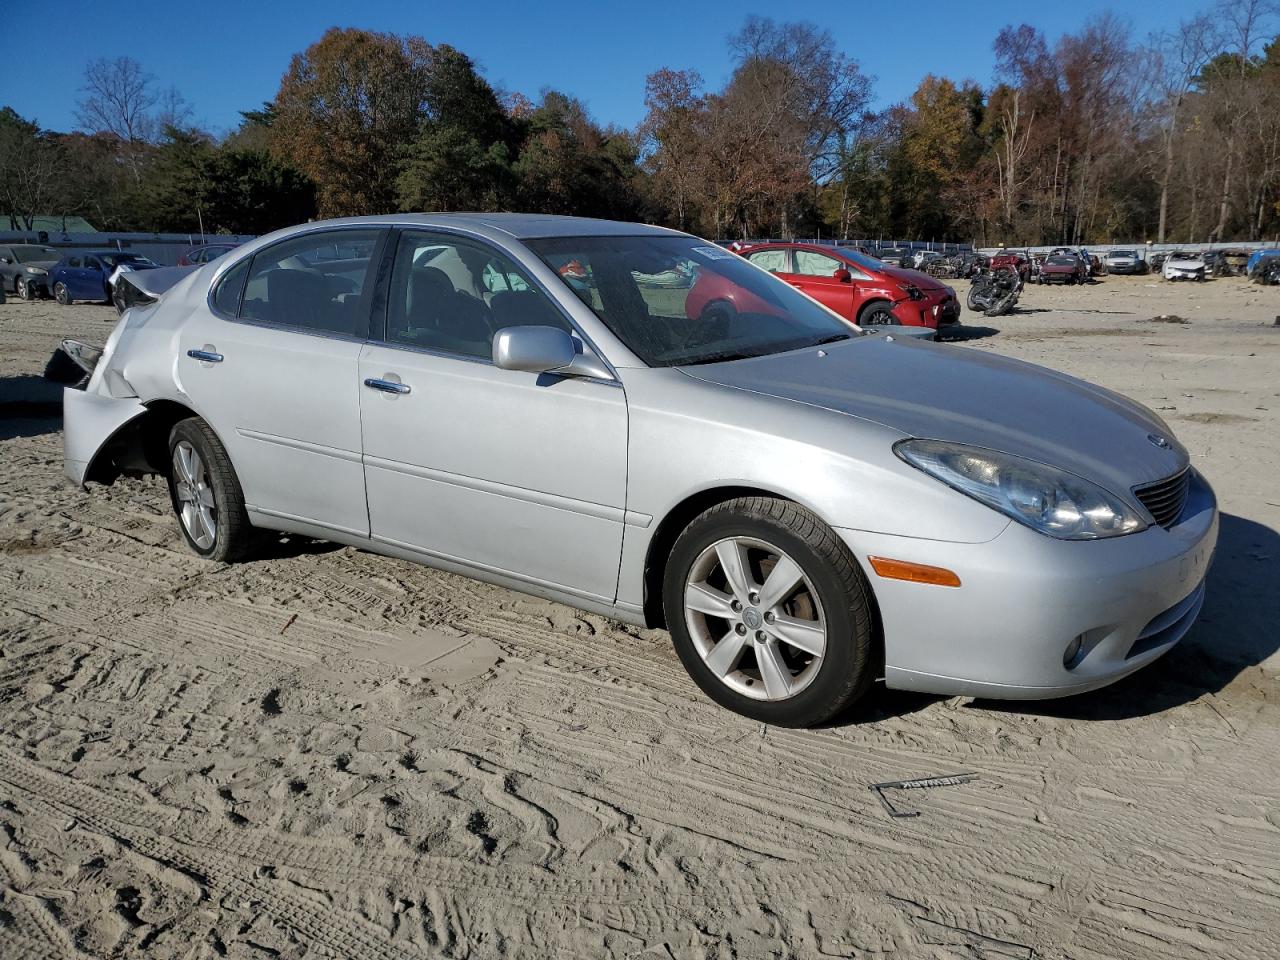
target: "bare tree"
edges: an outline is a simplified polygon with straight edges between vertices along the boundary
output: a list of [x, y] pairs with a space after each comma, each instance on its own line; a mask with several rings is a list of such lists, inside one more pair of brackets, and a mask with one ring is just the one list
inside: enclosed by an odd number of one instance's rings
[[131, 57], [124, 56], [109, 60], [102, 57], [89, 63], [84, 72], [83, 98], [78, 102], [77, 121], [88, 133], [110, 132], [126, 143], [140, 143], [151, 139], [155, 131], [151, 111], [158, 101], [154, 88], [154, 78], [145, 72], [140, 64]]
[[1236, 0], [1238, 2], [1224, 3], [1218, 13], [1229, 39], [1228, 55], [1225, 61], [1220, 58], [1219, 92], [1222, 96], [1218, 113], [1219, 125], [1223, 128], [1225, 160], [1220, 197], [1218, 222], [1211, 234], [1211, 239], [1219, 239], [1226, 234], [1231, 209], [1233, 178], [1237, 172], [1237, 156], [1248, 96], [1249, 81], [1256, 68], [1254, 57], [1264, 37], [1264, 26], [1276, 12], [1276, 4], [1271, 0]]
[[1190, 20], [1182, 22], [1175, 31], [1154, 35], [1144, 53], [1145, 67], [1143, 74], [1152, 83], [1152, 112], [1158, 132], [1157, 137], [1161, 154], [1159, 173], [1160, 194], [1157, 238], [1159, 243], [1165, 243], [1169, 216], [1169, 196], [1176, 165], [1175, 151], [1179, 129], [1190, 94], [1202, 70], [1222, 50], [1222, 38], [1216, 18], [1205, 13]]

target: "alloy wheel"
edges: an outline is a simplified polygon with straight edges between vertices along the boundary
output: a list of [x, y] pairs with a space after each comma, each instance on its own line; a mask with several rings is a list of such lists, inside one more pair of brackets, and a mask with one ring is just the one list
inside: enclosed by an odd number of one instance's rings
[[174, 486], [180, 519], [186, 532], [196, 546], [204, 552], [213, 549], [217, 533], [217, 506], [204, 462], [192, 444], [183, 439], [175, 445], [173, 453]]
[[826, 620], [816, 590], [802, 568], [781, 549], [759, 538], [731, 537], [710, 545], [699, 554], [687, 576], [684, 598], [686, 624], [697, 651], [711, 672], [733, 691], [753, 699], [779, 701], [798, 695], [818, 675], [827, 646]]
[[30, 287], [24, 278], [19, 278], [16, 282], [16, 292], [19, 299], [25, 301], [31, 299]]

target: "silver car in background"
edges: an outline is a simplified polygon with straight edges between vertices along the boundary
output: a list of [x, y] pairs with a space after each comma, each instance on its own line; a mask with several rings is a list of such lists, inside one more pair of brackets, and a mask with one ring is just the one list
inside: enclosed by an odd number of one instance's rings
[[1107, 253], [1102, 259], [1107, 272], [1111, 274], [1140, 274], [1146, 272], [1146, 264], [1136, 250], [1114, 250]]
[[1213, 493], [1160, 417], [1134, 401], [1058, 373], [985, 353], [862, 331], [733, 253], [683, 233], [633, 224], [528, 215], [398, 215], [314, 223], [265, 236], [189, 273], [149, 271], [145, 301], [126, 310], [84, 388], [65, 391], [65, 471], [78, 484], [141, 471], [165, 475], [183, 538], [198, 555], [223, 562], [251, 558], [259, 530], [289, 531], [425, 563], [638, 624], [666, 627], [691, 678], [718, 703], [765, 722], [802, 726], [824, 721], [864, 694], [877, 677], [893, 688], [990, 697], [1048, 698], [1094, 689], [1135, 671], [1172, 648], [1199, 613], [1219, 520]]

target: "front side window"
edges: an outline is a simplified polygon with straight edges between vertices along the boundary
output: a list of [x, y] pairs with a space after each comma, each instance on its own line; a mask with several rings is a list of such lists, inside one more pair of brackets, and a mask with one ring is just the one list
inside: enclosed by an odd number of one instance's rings
[[480, 359], [491, 359], [493, 335], [503, 328], [526, 325], [548, 325], [574, 332], [562, 313], [513, 261], [498, 251], [483, 244], [444, 235], [405, 230], [398, 241], [391, 277], [386, 319], [386, 340], [391, 343]]
[[803, 275], [819, 277], [832, 277], [844, 266], [841, 262], [831, 257], [811, 251], [803, 250], [795, 250], [796, 273]]
[[[760, 272], [734, 254], [691, 237], [592, 237], [541, 238], [525, 242], [637, 356], [650, 366], [672, 366], [723, 361], [775, 353], [842, 340], [858, 334], [851, 326], [788, 284]], [[655, 276], [682, 276], [681, 284], [657, 285], [643, 280]]]
[[239, 318], [324, 333], [364, 337], [366, 324], [366, 312], [363, 307], [372, 258], [381, 230], [370, 229], [324, 231], [306, 234], [265, 248], [253, 256], [239, 312]]
[[766, 250], [748, 254], [747, 259], [755, 265], [765, 270], [776, 273], [781, 272], [787, 272], [786, 255], [786, 250]]
[[72, 257], [67, 259], [66, 264], [67, 268], [81, 268], [81, 258], [77, 257]]

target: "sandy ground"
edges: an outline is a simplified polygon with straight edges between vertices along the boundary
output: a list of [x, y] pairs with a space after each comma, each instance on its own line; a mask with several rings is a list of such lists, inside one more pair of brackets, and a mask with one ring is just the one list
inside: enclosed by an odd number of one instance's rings
[[[106, 337], [108, 308], [11, 302], [0, 309], [0, 957], [209, 957], [598, 957], [1255, 958], [1280, 956], [1280, 706], [1277, 694], [1280, 543], [1280, 292], [1230, 280], [1174, 286], [1146, 278], [1113, 278], [1086, 288], [1028, 289], [1017, 315], [983, 322], [958, 349], [991, 350], [1054, 366], [1125, 392], [1162, 411], [1218, 490], [1225, 517], [1203, 617], [1183, 643], [1155, 666], [1103, 692], [1066, 701], [1022, 705], [878, 693], [862, 711], [827, 729], [804, 732], [761, 727], [710, 705], [684, 676], [667, 637], [395, 560], [322, 544], [282, 543], [269, 558], [231, 568], [200, 561], [183, 550], [160, 482], [125, 481], [79, 493], [61, 479], [60, 422], [35, 376], [60, 336]], [[976, 782], [898, 796], [920, 816], [891, 821], [867, 786], [872, 782], [973, 770]], [[1173, 313], [1189, 323], [1149, 322]]]

